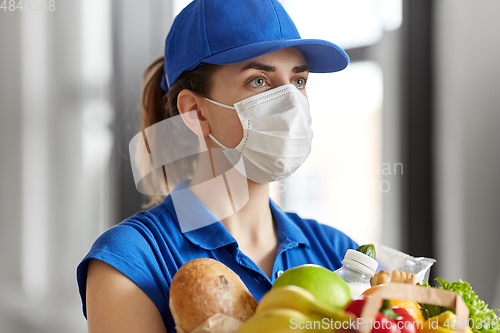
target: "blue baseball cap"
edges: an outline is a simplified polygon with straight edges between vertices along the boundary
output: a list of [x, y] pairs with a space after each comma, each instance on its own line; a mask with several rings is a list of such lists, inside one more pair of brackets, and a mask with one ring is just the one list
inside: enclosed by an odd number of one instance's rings
[[344, 50], [335, 44], [324, 40], [310, 39], [301, 39], [299, 33], [292, 20], [283, 7], [277, 0], [194, 0], [178, 14], [166, 38], [165, 47], [164, 75], [160, 86], [165, 92], [183, 72], [191, 70], [203, 63], [222, 65], [235, 63], [248, 60], [270, 52], [289, 47], [294, 47], [301, 51], [311, 72], [322, 73], [340, 71], [348, 65], [349, 59]]

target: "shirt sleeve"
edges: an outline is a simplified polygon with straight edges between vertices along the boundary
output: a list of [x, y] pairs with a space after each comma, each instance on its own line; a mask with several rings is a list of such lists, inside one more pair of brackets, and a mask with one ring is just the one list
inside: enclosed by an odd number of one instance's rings
[[170, 322], [168, 307], [168, 296], [169, 286], [168, 281], [171, 277], [165, 277], [165, 271], [161, 269], [158, 257], [159, 250], [154, 238], [153, 232], [141, 222], [132, 220], [125, 220], [125, 221], [105, 231], [94, 243], [89, 252], [80, 263], [77, 269], [77, 280], [82, 303], [84, 316], [87, 317], [86, 308], [86, 284], [89, 259], [94, 258], [102, 261], [115, 268], [126, 276], [141, 288], [148, 297], [154, 302], [163, 318], [166, 325]]

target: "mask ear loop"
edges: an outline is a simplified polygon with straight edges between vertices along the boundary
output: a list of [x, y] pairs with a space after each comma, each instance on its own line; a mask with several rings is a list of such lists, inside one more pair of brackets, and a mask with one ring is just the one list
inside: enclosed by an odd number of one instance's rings
[[222, 103], [211, 100], [212, 99], [204, 98], [208, 101], [214, 104], [228, 109], [235, 110], [237, 109], [233, 106], [226, 105]]
[[221, 143], [210, 133], [208, 136], [218, 145], [222, 148], [226, 150], [228, 149], [230, 148], [228, 148]]
[[[208, 136], [218, 145], [222, 148], [226, 150], [233, 149], [241, 152], [241, 151], [243, 147], [246, 142], [245, 137], [245, 133], [244, 136], [236, 148], [228, 148], [217, 140], [211, 133]], [[217, 102], [205, 97], [206, 100], [216, 105], [232, 110], [236, 110], [236, 107], [223, 104], [224, 103]]]
[[[217, 102], [207, 98], [204, 98], [208, 101], [216, 105], [226, 108], [231, 109], [236, 109], [233, 107], [231, 107], [227, 105]], [[226, 146], [221, 143], [210, 133], [208, 136], [218, 145], [222, 148], [226, 150], [228, 149]]]

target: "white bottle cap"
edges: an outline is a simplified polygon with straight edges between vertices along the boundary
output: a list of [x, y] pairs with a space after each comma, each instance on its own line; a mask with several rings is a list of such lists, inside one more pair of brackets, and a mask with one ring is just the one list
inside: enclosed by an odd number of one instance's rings
[[351, 266], [361, 271], [371, 277], [373, 277], [378, 266], [378, 262], [374, 259], [365, 254], [355, 250], [349, 249], [347, 251], [342, 264], [346, 264]]

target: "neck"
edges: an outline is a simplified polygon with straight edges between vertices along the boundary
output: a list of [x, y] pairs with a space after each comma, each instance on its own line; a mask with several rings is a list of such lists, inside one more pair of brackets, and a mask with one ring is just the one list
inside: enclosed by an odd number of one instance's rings
[[[193, 192], [221, 222], [237, 241], [240, 247], [254, 246], [263, 242], [269, 241], [269, 235], [275, 237], [275, 231], [269, 203], [269, 184], [259, 184], [248, 179], [236, 170], [231, 170], [233, 167], [227, 160], [220, 149], [209, 149], [209, 153], [200, 154], [197, 167], [190, 186], [210, 181], [214, 182], [214, 186], [207, 190], [201, 190], [195, 187], [190, 187]], [[227, 189], [229, 178], [231, 182], [231, 190]], [[248, 191], [248, 201], [244, 204], [246, 196]], [[244, 205], [238, 211], [235, 205], [239, 206]], [[226, 173], [230, 169], [230, 178]]]
[[274, 225], [269, 204], [269, 184], [259, 184], [247, 179], [249, 198], [245, 206], [235, 213], [220, 221], [239, 243], [240, 247], [248, 247], [256, 245], [267, 240], [269, 235], [275, 235]]

